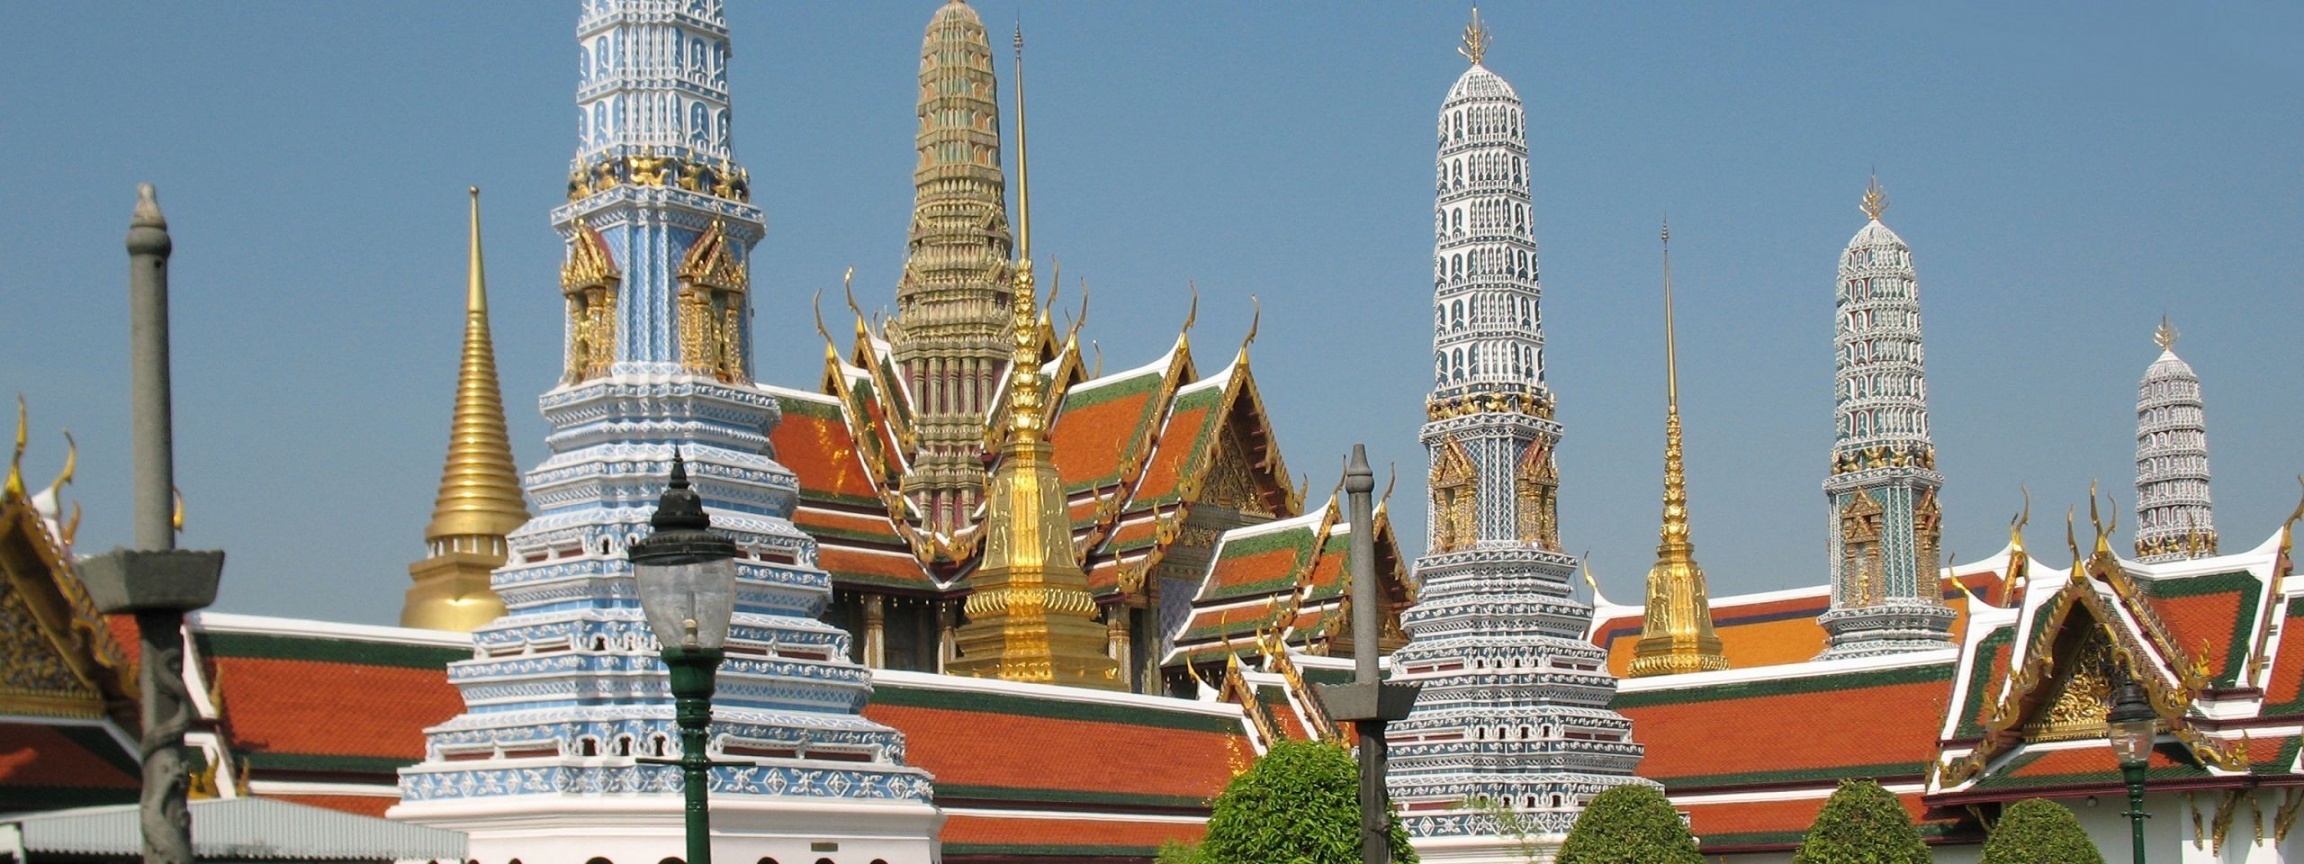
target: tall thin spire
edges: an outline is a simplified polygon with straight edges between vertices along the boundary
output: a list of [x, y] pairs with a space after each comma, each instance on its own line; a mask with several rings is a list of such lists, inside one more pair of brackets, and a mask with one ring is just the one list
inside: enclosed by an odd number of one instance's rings
[[1029, 216], [1021, 68], [1023, 39], [1019, 25], [1015, 37], [1017, 71], [1020, 259], [1015, 264], [1005, 438], [998, 467], [988, 486], [984, 555], [972, 578], [974, 588], [966, 603], [967, 621], [954, 636], [962, 655], [946, 664], [952, 674], [1104, 689], [1126, 689], [1116, 661], [1106, 653], [1107, 633], [1073, 547], [1067, 496], [1052, 461], [1053, 448], [1046, 439], [1046, 382], [1042, 379], [1036, 290], [1029, 252]]
[[1031, 232], [1028, 151], [1028, 130], [1023, 75], [1023, 57], [1024, 41], [1019, 20], [1013, 35], [1015, 80], [1014, 84], [1017, 102], [1017, 118], [1020, 232], [1019, 257], [1027, 262], [1031, 256]]
[[2172, 351], [2179, 335], [2165, 316], [2153, 337], [2161, 352], [2139, 384], [2135, 488], [2137, 493], [2135, 552], [2140, 561], [2156, 562], [2215, 556], [2219, 539], [2214, 524], [2206, 430], [2200, 379], [2190, 366]]
[[1728, 664], [1713, 626], [1705, 577], [1694, 556], [1690, 534], [1682, 446], [1682, 426], [1677, 406], [1676, 339], [1667, 221], [1662, 229], [1664, 314], [1667, 375], [1667, 409], [1662, 522], [1657, 560], [1648, 577], [1643, 633], [1628, 674], [1634, 677], [1727, 669]]
[[528, 520], [509, 441], [489, 327], [477, 186], [471, 188], [465, 328], [449, 447], [432, 519], [426, 530], [427, 556], [409, 567], [415, 584], [408, 592], [401, 619], [403, 626], [471, 631], [502, 614], [504, 607], [489, 587], [488, 574], [505, 560], [505, 536]]
[[907, 257], [896, 291], [896, 312], [883, 331], [906, 386], [918, 445], [900, 487], [916, 503], [922, 525], [933, 532], [957, 532], [973, 520], [986, 478], [980, 455], [989, 403], [1005, 373], [1010, 337], [1012, 246], [994, 57], [982, 19], [967, 3], [954, 0], [936, 10], [923, 37], [920, 62], [914, 208], [907, 243]]

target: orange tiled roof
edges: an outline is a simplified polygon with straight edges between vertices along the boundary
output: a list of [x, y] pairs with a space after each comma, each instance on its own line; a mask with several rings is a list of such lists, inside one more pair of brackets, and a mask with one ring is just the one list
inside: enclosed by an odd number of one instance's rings
[[1146, 822], [1052, 817], [1015, 818], [956, 815], [948, 817], [942, 829], [942, 849], [946, 861], [1008, 861], [1037, 858], [1060, 860], [1119, 858], [1150, 858], [1160, 846], [1171, 840], [1195, 844], [1205, 835], [1205, 824], [1178, 822]]
[[1146, 367], [1123, 377], [1087, 382], [1064, 393], [1057, 418], [1048, 436], [1054, 452], [1052, 458], [1065, 489], [1075, 491], [1122, 483], [1129, 467], [1150, 448], [1152, 433], [1165, 407], [1169, 368]]
[[1179, 392], [1158, 437], [1149, 462], [1131, 497], [1130, 510], [1173, 502], [1180, 498], [1180, 484], [1212, 429], [1217, 429], [1226, 389], [1222, 386], [1198, 386]]
[[1960, 695], [1960, 704], [1955, 706], [1961, 718], [1953, 733], [1956, 739], [1979, 738], [1987, 732], [1986, 725], [1998, 703], [2000, 684], [2005, 681], [2017, 649], [2014, 625], [2002, 625], [1979, 640], [1974, 651], [1963, 656], [1970, 668], [1970, 680]]
[[2285, 617], [2277, 644], [2272, 669], [2264, 696], [2261, 716], [2289, 716], [2304, 714], [2304, 598], [2288, 599], [2283, 611]]
[[769, 437], [777, 460], [800, 477], [803, 499], [828, 500], [868, 507], [880, 507], [878, 492], [858, 456], [853, 439], [837, 404], [790, 395], [778, 394], [783, 416]]
[[[1827, 647], [1826, 633], [1815, 619], [1829, 609], [1830, 595], [1821, 585], [1810, 593], [1770, 592], [1766, 594], [1715, 598], [1712, 604], [1715, 629], [1733, 669], [1804, 662], [1814, 659]], [[1608, 651], [1609, 669], [1620, 678], [1627, 675], [1643, 623], [1639, 607], [1634, 607], [1596, 622], [1594, 641]], [[1968, 602], [1962, 584], [1988, 599], [2005, 594], [2002, 575], [1994, 570], [1964, 572], [1943, 579], [1944, 598], [1959, 612], [1954, 624], [1955, 641], [1964, 632], [1968, 617]]]
[[[1825, 647], [1825, 633], [1815, 618], [1829, 608], [1829, 594], [1820, 591], [1814, 594], [1755, 601], [1735, 597], [1721, 598], [1713, 603], [1714, 626], [1733, 669], [1803, 662], [1814, 659]], [[1619, 677], [1627, 675], [1643, 623], [1639, 609], [1610, 618], [1596, 628], [1596, 643], [1608, 650], [1610, 670]]]
[[[907, 761], [934, 774], [937, 800], [945, 806], [1013, 806], [1031, 809], [1095, 807], [1102, 810], [1201, 814], [1229, 779], [1235, 754], [1254, 753], [1239, 719], [1191, 711], [1163, 711], [1134, 705], [904, 685], [882, 676], [864, 716], [894, 727], [906, 734]], [[1157, 758], [1112, 759], [1114, 753], [1157, 754]]]
[[105, 804], [137, 802], [142, 784], [135, 755], [99, 726], [17, 722], [0, 723], [0, 811], [38, 810]]
[[2171, 579], [2141, 580], [2145, 596], [2188, 661], [2204, 662], [2211, 687], [2233, 688], [2243, 668], [2263, 600], [2264, 582], [2242, 569], [2231, 572]]
[[260, 776], [272, 772], [377, 775], [390, 776], [401, 766], [419, 761], [424, 753], [423, 729], [457, 715], [463, 708], [462, 698], [443, 673], [447, 662], [470, 657], [469, 650], [434, 646], [363, 642], [303, 636], [227, 632], [199, 634], [200, 653], [212, 668], [227, 746]]
[[1731, 786], [1822, 781], [1854, 776], [1922, 776], [1938, 751], [1937, 731], [1946, 707], [1954, 666], [1949, 661], [1799, 677], [1619, 692], [1611, 707], [1631, 718], [1646, 752], [1639, 774], [1662, 782], [1673, 792]]

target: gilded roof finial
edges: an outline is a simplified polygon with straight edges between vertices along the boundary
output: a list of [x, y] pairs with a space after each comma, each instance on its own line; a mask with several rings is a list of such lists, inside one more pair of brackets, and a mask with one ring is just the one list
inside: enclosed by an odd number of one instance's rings
[[7, 494], [18, 496], [26, 494], [21, 472], [21, 461], [28, 445], [28, 406], [21, 392], [17, 398], [18, 414], [14, 447], [5, 483], [5, 490]]
[[1475, 65], [1481, 64], [1492, 40], [1489, 30], [1481, 20], [1477, 6], [1472, 7], [1471, 19], [1464, 29], [1462, 36], [1462, 43], [1456, 51]]
[[2154, 335], [2155, 344], [2165, 351], [2171, 351], [2180, 334], [2172, 325], [2168, 317], [2164, 315], [2162, 320]]
[[1876, 221], [1880, 220], [1888, 205], [1888, 198], [1874, 173], [1859, 208], [1872, 220]]

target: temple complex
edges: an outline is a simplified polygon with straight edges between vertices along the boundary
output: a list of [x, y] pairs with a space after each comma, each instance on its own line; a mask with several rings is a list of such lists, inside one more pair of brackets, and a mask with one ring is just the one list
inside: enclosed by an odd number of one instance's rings
[[[1186, 694], [1227, 670], [1227, 656], [1258, 658], [1259, 633], [1276, 630], [1283, 644], [1321, 654], [1354, 650], [1342, 630], [1344, 531], [1384, 527], [1327, 524], [1320, 541], [1292, 548], [1287, 558], [1257, 557], [1230, 564], [1219, 550], [1259, 548], [1270, 541], [1230, 543], [1227, 533], [1311, 515], [1281, 456], [1243, 344], [1214, 375], [1200, 373], [1188, 334], [1198, 311], [1196, 294], [1170, 351], [1150, 362], [1113, 374], [1083, 354], [1080, 330], [1089, 313], [1086, 282], [1069, 326], [1059, 333], [1051, 310], [1064, 286], [1052, 283], [1043, 304], [1030, 287], [1029, 175], [1019, 178], [1020, 244], [1012, 245], [993, 54], [981, 19], [967, 3], [953, 0], [935, 11], [922, 42], [914, 212], [894, 318], [868, 321], [852, 294], [853, 339], [843, 352], [828, 331], [823, 395], [776, 388], [786, 419], [773, 441], [802, 483], [796, 523], [817, 538], [836, 595], [827, 619], [858, 635], [851, 656], [870, 667], [1049, 681], [1042, 671], [985, 657], [1047, 637], [1048, 662], [1079, 669], [1111, 663], [1112, 674], [1057, 676], [1073, 683], [1145, 693]], [[1064, 584], [1081, 573], [1088, 607], [1066, 589], [1062, 606], [1020, 615], [995, 601], [1017, 583], [1020, 563]], [[1411, 596], [1403, 569], [1386, 571], [1387, 649], [1406, 641], [1396, 618]], [[1034, 531], [1046, 560], [1019, 559], [1020, 527]], [[1024, 167], [1022, 89], [1018, 81], [1018, 166]], [[1102, 628], [1099, 644], [1086, 644], [1081, 622]], [[1379, 555], [1398, 558], [1382, 532]]]
[[[1490, 36], [1475, 12], [1435, 129], [1432, 373], [1419, 439], [1428, 454], [1426, 553], [1405, 561], [1387, 499], [1364, 525], [1288, 473], [1249, 360], [1256, 334], [1204, 356], [1192, 340], [1197, 290], [1176, 291], [1180, 324], [1166, 351], [1113, 373], [1081, 349], [1089, 299], [1034, 263], [1020, 31], [1013, 38], [1014, 196], [993, 43], [973, 7], [950, 0], [929, 15], [918, 76], [915, 199], [891, 318], [868, 318], [852, 290], [840, 339], [820, 318], [822, 377], [784, 384], [754, 380], [755, 347], [805, 340], [795, 328], [751, 319], [757, 285], [751, 255], [768, 224], [729, 142], [731, 32], [721, 0], [583, 0], [578, 6], [577, 149], [552, 223], [565, 250], [559, 285], [494, 297], [564, 310], [562, 378], [540, 397], [548, 456], [517, 474], [494, 363], [477, 189], [472, 190], [462, 342], [447, 461], [399, 627], [197, 612], [185, 623], [196, 797], [266, 798], [465, 831], [475, 864], [658, 864], [679, 861], [681, 801], [672, 697], [625, 558], [678, 460], [739, 557], [736, 607], [708, 745], [715, 848], [738, 864], [1149, 864], [1164, 844], [1201, 838], [1216, 794], [1275, 742], [1354, 738], [1324, 707], [1315, 685], [1344, 681], [1363, 650], [1422, 691], [1409, 718], [1389, 725], [1390, 791], [1422, 859], [1437, 864], [1548, 862], [1591, 797], [1623, 783], [1660, 785], [1715, 862], [1785, 862], [1840, 780], [1871, 777], [1897, 796], [1943, 862], [1969, 862], [2005, 805], [2030, 796], [2063, 800], [2104, 849], [2125, 848], [2121, 779], [2105, 739], [2114, 682], [2137, 679], [2160, 723], [2149, 772], [2153, 860], [2304, 862], [2304, 581], [2293, 572], [2297, 509], [2251, 549], [2222, 553], [2212, 516], [2201, 384], [2164, 321], [2137, 402], [2135, 558], [2114, 553], [2117, 508], [2096, 500], [2042, 553], [2028, 543], [2029, 495], [1995, 555], [1947, 561], [1927, 410], [1916, 272], [1876, 178], [1860, 199], [1865, 221], [1836, 255], [1835, 417], [1824, 562], [1787, 590], [1713, 597], [1695, 555], [1682, 436], [1669, 230], [1663, 260], [1666, 407], [1660, 539], [1638, 602], [1612, 603], [1560, 538], [1562, 427], [1546, 359], [1525, 104], [1489, 64]], [[96, 612], [78, 577], [70, 445], [55, 483], [32, 492], [22, 470], [32, 437], [22, 404], [0, 511], [0, 805], [22, 811], [137, 799], [136, 618]], [[1372, 538], [1381, 596], [1354, 597], [1347, 575], [1354, 537]], [[1356, 644], [1347, 622], [1356, 603], [1379, 604], [1379, 644]], [[1818, 303], [1838, 236], [1816, 238]], [[2014, 504], [2014, 478], [1971, 480]]]

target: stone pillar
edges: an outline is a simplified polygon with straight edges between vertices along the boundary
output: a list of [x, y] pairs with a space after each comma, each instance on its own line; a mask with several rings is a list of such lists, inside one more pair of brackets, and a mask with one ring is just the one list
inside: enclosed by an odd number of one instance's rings
[[871, 669], [886, 668], [885, 596], [877, 594], [865, 594], [862, 598], [864, 625], [863, 637], [864, 642], [863, 657], [864, 664]]
[[951, 601], [938, 601], [936, 606], [937, 634], [938, 645], [936, 671], [940, 674], [946, 674], [948, 664], [957, 656], [955, 632], [956, 628], [956, 604]]
[[1123, 683], [1130, 692], [1136, 691], [1129, 615], [1130, 607], [1124, 600], [1105, 607], [1108, 644], [1108, 652], [1114, 660], [1124, 677]]

